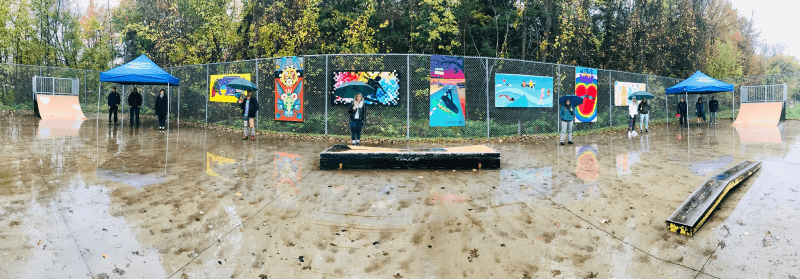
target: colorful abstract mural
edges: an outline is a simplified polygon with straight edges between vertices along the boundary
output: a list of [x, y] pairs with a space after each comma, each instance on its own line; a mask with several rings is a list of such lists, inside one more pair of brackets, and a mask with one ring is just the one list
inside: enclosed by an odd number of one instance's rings
[[628, 95], [635, 92], [642, 91], [646, 91], [646, 84], [642, 83], [619, 82], [617, 81], [614, 85], [614, 90], [615, 106], [628, 106]]
[[303, 57], [288, 57], [276, 58], [275, 63], [276, 70], [275, 73], [275, 121], [287, 121], [304, 122], [303, 97]]
[[221, 102], [236, 103], [241, 92], [234, 89], [229, 89], [227, 86], [228, 83], [233, 80], [239, 78], [243, 78], [251, 82], [251, 74], [225, 74], [223, 75], [210, 75], [209, 80], [211, 82], [209, 85], [209, 102]]
[[590, 68], [576, 67], [575, 84], [575, 95], [583, 99], [583, 103], [577, 106], [576, 122], [596, 122], [597, 112], [597, 97], [598, 99], [597, 90], [598, 80], [597, 76], [598, 70]]
[[333, 87], [331, 90], [331, 103], [335, 105], [351, 104], [356, 94], [361, 93], [367, 105], [387, 105], [394, 106], [399, 105], [400, 98], [399, 93], [399, 84], [400, 86], [399, 74], [394, 71], [334, 71], [331, 75], [333, 79]]
[[495, 107], [553, 107], [553, 78], [549, 77], [531, 76], [525, 75], [503, 74], [497, 73], [495, 76]]
[[466, 96], [464, 66], [464, 61], [463, 57], [432, 55], [431, 60], [430, 101], [429, 123], [431, 127], [452, 126], [464, 126], [466, 118], [465, 112]]

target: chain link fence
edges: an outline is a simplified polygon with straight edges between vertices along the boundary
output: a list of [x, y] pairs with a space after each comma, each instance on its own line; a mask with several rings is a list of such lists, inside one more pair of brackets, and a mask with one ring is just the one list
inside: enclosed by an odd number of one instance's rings
[[[209, 102], [209, 92], [213, 82], [209, 75], [236, 74], [249, 74], [259, 89], [256, 96], [260, 106], [258, 113], [258, 126], [259, 130], [304, 134], [349, 135], [348, 105], [332, 104], [331, 97], [334, 82], [333, 73], [339, 71], [394, 71], [399, 76], [398, 105], [376, 105], [371, 107], [363, 133], [367, 137], [392, 138], [479, 138], [558, 133], [558, 98], [575, 93], [575, 66], [509, 59], [477, 57], [464, 57], [466, 99], [465, 103], [466, 121], [463, 127], [430, 127], [429, 122], [430, 110], [431, 56], [414, 54], [339, 54], [335, 55], [312, 55], [303, 57], [303, 122], [275, 122], [275, 58], [173, 67], [164, 68], [181, 81], [181, 86], [170, 88], [170, 119], [236, 127], [241, 127], [241, 113], [237, 103]], [[134, 87], [143, 95], [142, 115], [154, 115], [155, 98], [165, 86], [124, 86], [105, 83], [99, 86], [99, 72], [95, 71], [12, 64], [0, 64], [0, 76], [5, 82], [0, 88], [0, 103], [4, 109], [32, 110], [31, 81], [33, 76], [45, 76], [80, 79], [80, 103], [86, 114], [100, 113], [99, 118], [105, 118], [108, 112], [106, 97], [112, 86], [116, 86], [123, 99], [119, 118], [128, 117], [127, 97]], [[650, 123], [676, 122], [677, 104], [685, 95], [665, 95], [663, 90], [683, 80], [651, 75], [598, 69], [596, 121], [589, 123], [575, 123], [574, 131], [595, 131], [610, 127], [626, 127], [629, 119], [627, 106], [615, 106], [614, 82], [643, 83], [654, 96], [651, 103]], [[549, 77], [553, 78], [553, 107], [508, 108], [495, 106], [495, 78], [496, 74], [510, 74]], [[718, 118], [735, 118], [739, 105], [740, 86], [764, 85], [787, 83], [789, 101], [800, 101], [800, 73], [789, 74], [741, 77], [722, 80], [735, 85], [735, 92], [714, 95], [719, 102]], [[711, 96], [688, 95], [690, 121], [698, 98], [702, 97], [706, 107]]]

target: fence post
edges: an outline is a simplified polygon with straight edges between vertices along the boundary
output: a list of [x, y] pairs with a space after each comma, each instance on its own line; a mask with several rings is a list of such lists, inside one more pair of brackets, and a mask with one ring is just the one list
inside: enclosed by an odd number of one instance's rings
[[614, 100], [616, 97], [613, 86], [611, 76], [611, 71], [608, 71], [609, 91], [609, 96], [613, 97], [614, 98], [609, 98], [609, 126], [613, 126], [613, 110]]
[[84, 71], [84, 102], [86, 101], [87, 87], [87, 83], [86, 76], [87, 78], [86, 72], [84, 69], [83, 73]]
[[[209, 98], [210, 98], [209, 94], [204, 94], [206, 98], [205, 117], [205, 122], [207, 125], [208, 121], [208, 112]], [[207, 81], [205, 89], [209, 89], [210, 87], [210, 79], [209, 66], [210, 65], [206, 64], [206, 75]]]
[[[178, 99], [178, 108], [177, 119], [176, 119], [178, 124], [180, 124], [180, 117], [181, 101], [181, 97], [180, 84], [177, 89]], [[172, 69], [170, 69], [170, 75], [174, 74], [173, 73]]]
[[325, 87], [324, 92], [326, 93], [324, 98], [325, 100], [324, 104], [325, 106], [325, 119], [324, 124], [325, 122], [325, 134], [327, 137], [328, 133], [328, 106], [327, 91], [329, 87], [328, 66], [328, 56], [326, 53], [325, 58], [325, 71], [324, 75], [325, 79]]
[[407, 72], [406, 77], [407, 87], [406, 85], [407, 96], [406, 100], [407, 100], [407, 126], [406, 138], [410, 140], [410, 80], [411, 76], [410, 71], [410, 55], [406, 54], [407, 58]]
[[487, 139], [491, 138], [490, 137], [490, 125], [489, 104], [489, 75], [488, 58], [485, 58], [486, 72], [486, 102], [486, 111], [487, 131]]
[[[254, 62], [255, 66], [255, 79], [256, 83], [255, 83], [257, 91], [259, 88], [259, 75], [258, 66], [258, 62], [257, 58]], [[260, 114], [256, 114], [255, 129], [257, 130], [259, 123], [259, 119]]]

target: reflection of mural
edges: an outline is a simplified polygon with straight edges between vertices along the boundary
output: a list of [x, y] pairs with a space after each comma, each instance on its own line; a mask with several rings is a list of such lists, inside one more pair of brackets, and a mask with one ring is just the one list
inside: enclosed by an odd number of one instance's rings
[[275, 152], [274, 171], [275, 188], [280, 191], [280, 196], [286, 201], [293, 199], [300, 189], [302, 157], [303, 156], [279, 152]]
[[509, 204], [522, 201], [528, 201], [539, 195], [539, 192], [547, 196], [552, 195], [553, 189], [551, 182], [552, 174], [551, 166], [543, 168], [532, 168], [520, 170], [501, 170], [500, 174], [503, 182], [500, 186], [495, 189], [495, 201], [496, 205], [500, 205]]
[[364, 96], [366, 105], [399, 105], [399, 75], [394, 71], [338, 71], [332, 73], [333, 80], [332, 101], [333, 104], [351, 104], [356, 93], [360, 93]]
[[581, 179], [585, 182], [592, 182], [597, 180], [600, 171], [597, 159], [597, 145], [589, 145], [578, 148], [576, 148], [578, 165], [577, 166], [576, 173], [577, 177]]
[[618, 155], [616, 158], [616, 167], [618, 175], [625, 175], [632, 174], [631, 167], [635, 163], [641, 162], [639, 157], [640, 153], [636, 152], [627, 152], [629, 153]]
[[289, 121], [302, 122], [304, 119], [303, 100], [303, 57], [288, 57], [276, 58], [275, 63], [276, 70], [275, 73], [275, 120], [280, 121]]
[[433, 203], [453, 205], [457, 204], [457, 203], [465, 201], [466, 199], [464, 196], [456, 194], [444, 194], [430, 193], [429, 197]]
[[218, 172], [213, 172], [212, 167], [218, 167], [223, 166], [226, 164], [231, 164], [235, 163], [235, 160], [215, 155], [209, 152], [207, 152], [206, 169], [206, 173], [211, 176], [219, 176]]
[[251, 74], [225, 74], [223, 75], [210, 75], [210, 81], [214, 81], [209, 85], [209, 101], [214, 102], [226, 102], [233, 103], [237, 102], [239, 93], [237, 90], [227, 88], [227, 84], [235, 79], [239, 78], [243, 78], [249, 81], [251, 80]]
[[575, 90], [575, 95], [583, 99], [583, 103], [577, 107], [576, 122], [596, 122], [597, 112], [597, 84], [598, 86], [597, 77], [597, 69], [586, 68], [580, 67], [576, 67]]
[[628, 106], [628, 95], [640, 91], [646, 91], [646, 84], [642, 83], [619, 82], [617, 80], [614, 85], [614, 94], [615, 106]]
[[464, 61], [462, 57], [432, 55], [431, 60], [430, 105], [429, 120], [431, 127], [444, 126], [465, 126], [465, 104], [466, 100], [465, 77], [463, 69]]
[[549, 77], [530, 76], [526, 75], [503, 74], [497, 73], [495, 76], [495, 107], [553, 107], [553, 78]]

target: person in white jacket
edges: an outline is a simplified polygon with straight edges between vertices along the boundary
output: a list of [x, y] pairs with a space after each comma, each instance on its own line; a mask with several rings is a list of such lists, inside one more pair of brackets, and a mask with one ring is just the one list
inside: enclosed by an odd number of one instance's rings
[[629, 112], [630, 118], [629, 122], [628, 135], [630, 137], [634, 137], [637, 135], [635, 131], [635, 116], [637, 115], [638, 111], [638, 107], [639, 103], [637, 101], [635, 95], [629, 103]]

